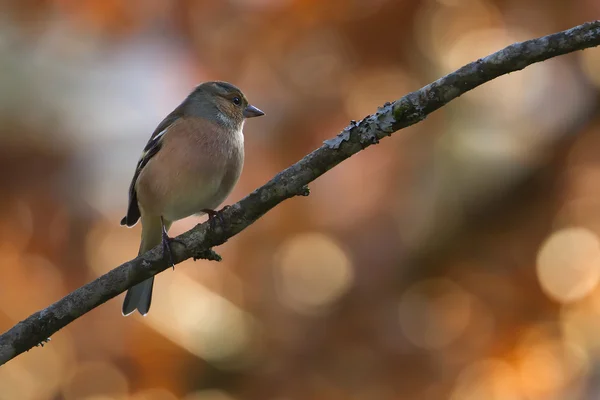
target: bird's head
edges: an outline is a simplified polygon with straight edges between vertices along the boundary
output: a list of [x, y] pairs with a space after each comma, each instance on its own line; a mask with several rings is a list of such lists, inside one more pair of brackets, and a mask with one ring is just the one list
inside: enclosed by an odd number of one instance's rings
[[250, 104], [241, 90], [232, 84], [225, 82], [217, 81], [201, 83], [189, 96], [187, 100], [189, 104], [188, 112], [195, 115], [217, 121], [219, 123], [231, 128], [237, 129], [241, 127], [245, 119], [265, 115], [262, 111], [256, 107]]

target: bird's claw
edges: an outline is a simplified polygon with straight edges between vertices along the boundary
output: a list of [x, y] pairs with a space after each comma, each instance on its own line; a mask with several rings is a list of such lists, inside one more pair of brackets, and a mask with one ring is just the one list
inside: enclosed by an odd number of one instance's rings
[[220, 210], [216, 210], [206, 209], [200, 210], [205, 213], [209, 216], [209, 223], [212, 230], [216, 230], [216, 223], [215, 219], [217, 219], [218, 218], [224, 230], [228, 230], [228, 227], [225, 220], [223, 216], [223, 212], [231, 206], [227, 205]]

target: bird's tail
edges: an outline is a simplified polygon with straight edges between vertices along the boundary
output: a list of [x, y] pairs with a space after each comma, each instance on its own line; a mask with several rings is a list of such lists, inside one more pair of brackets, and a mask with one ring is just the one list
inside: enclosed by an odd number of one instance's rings
[[[122, 310], [123, 315], [127, 316], [137, 309], [142, 315], [146, 315], [150, 309], [154, 279], [154, 276], [130, 288], [127, 292], [123, 303]], [[142, 254], [158, 245], [162, 242], [162, 225], [160, 217], [142, 217], [142, 238], [138, 255]], [[170, 223], [165, 226], [168, 231]]]

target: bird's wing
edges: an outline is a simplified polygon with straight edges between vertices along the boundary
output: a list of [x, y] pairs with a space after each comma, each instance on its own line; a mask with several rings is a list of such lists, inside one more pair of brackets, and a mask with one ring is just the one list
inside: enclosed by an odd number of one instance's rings
[[158, 153], [162, 145], [162, 141], [169, 128], [181, 117], [181, 113], [177, 108], [163, 120], [157, 127], [146, 145], [140, 158], [137, 164], [135, 172], [129, 188], [129, 202], [126, 216], [121, 220], [120, 224], [130, 227], [135, 226], [141, 215], [137, 199], [136, 186], [136, 182], [142, 170], [152, 157]]

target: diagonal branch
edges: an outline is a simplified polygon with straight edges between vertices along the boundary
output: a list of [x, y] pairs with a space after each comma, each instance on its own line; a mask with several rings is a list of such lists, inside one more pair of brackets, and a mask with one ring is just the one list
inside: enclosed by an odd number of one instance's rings
[[[354, 121], [334, 138], [328, 140], [320, 147], [277, 175], [267, 183], [224, 211], [223, 215], [227, 229], [217, 225], [213, 230], [207, 223], [201, 224], [178, 237], [187, 247], [176, 246], [173, 253], [174, 262], [179, 263], [191, 257], [210, 258], [209, 249], [224, 243], [228, 239], [239, 233], [281, 202], [296, 195], [308, 195], [308, 184], [335, 166], [356, 153], [401, 129], [419, 122], [431, 113], [468, 91], [499, 76], [520, 70], [532, 64], [575, 51], [600, 45], [600, 21], [593, 21], [562, 32], [511, 45], [495, 53], [471, 63], [416, 91], [411, 93], [392, 103], [387, 103], [375, 113], [358, 122]], [[125, 263], [93, 281], [79, 288], [53, 304], [22, 321], [0, 336], [0, 365], [44, 341], [56, 332], [84, 314], [142, 281], [168, 268], [159, 246], [135, 259]]]

